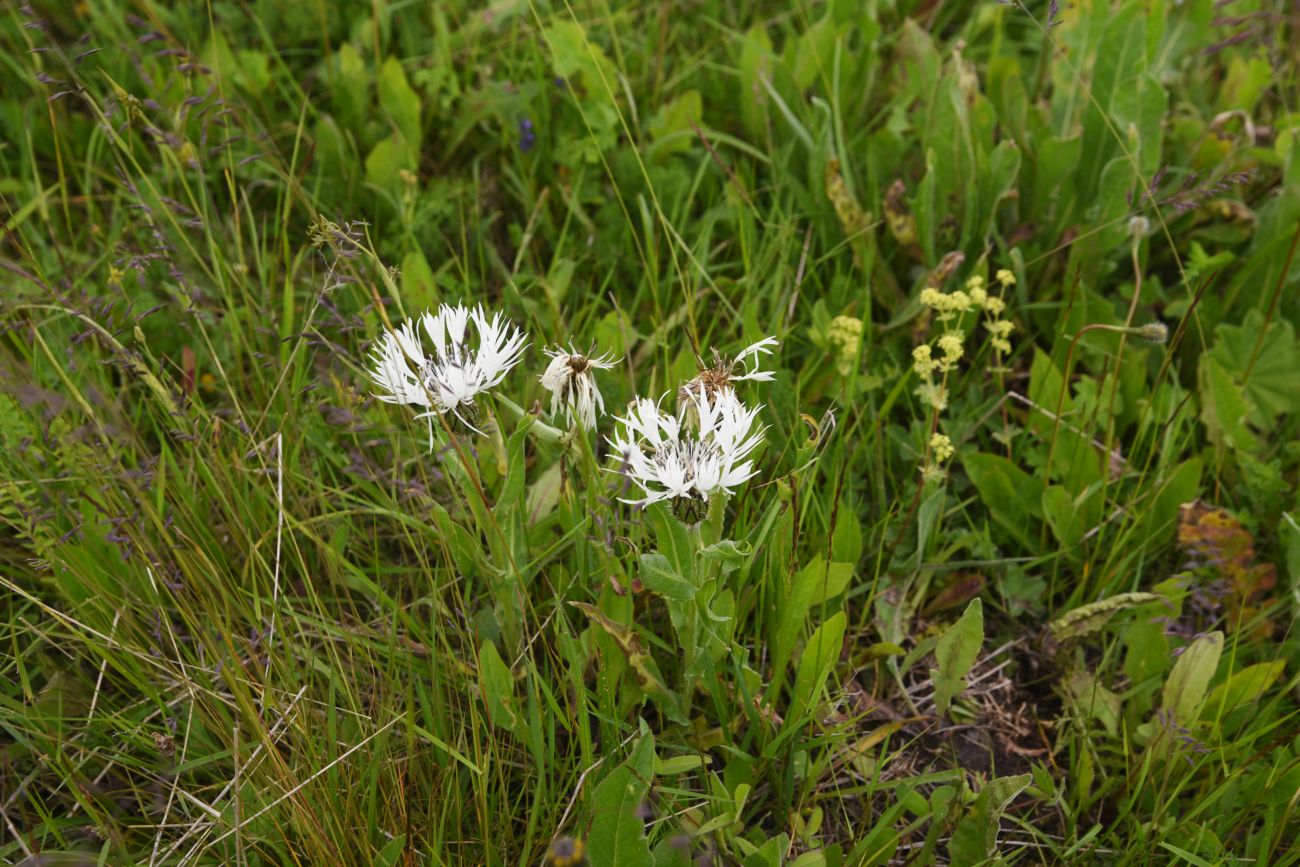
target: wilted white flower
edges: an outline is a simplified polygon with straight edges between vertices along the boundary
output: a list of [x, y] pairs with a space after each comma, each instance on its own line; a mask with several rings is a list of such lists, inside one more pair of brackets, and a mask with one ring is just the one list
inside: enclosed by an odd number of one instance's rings
[[616, 362], [609, 353], [598, 356], [578, 353], [570, 347], [569, 352], [562, 349], [548, 349], [544, 351], [552, 360], [541, 377], [541, 385], [551, 393], [551, 415], [555, 418], [563, 408], [569, 421], [580, 423], [586, 430], [595, 429], [597, 415], [604, 413], [604, 401], [593, 374], [595, 369], [611, 369]]
[[748, 346], [734, 358], [724, 358], [714, 349], [712, 366], [701, 369], [697, 375], [679, 389], [677, 397], [679, 411], [689, 411], [693, 408], [689, 395], [701, 388], [708, 392], [710, 398], [732, 387], [733, 383], [740, 381], [772, 381], [775, 377], [774, 372], [760, 369], [761, 356], [772, 352], [779, 342], [775, 337], [769, 337]]
[[685, 523], [696, 523], [702, 519], [709, 497], [716, 493], [727, 494], [757, 473], [749, 456], [763, 440], [763, 427], [754, 425], [761, 407], [747, 408], [730, 388], [712, 393], [701, 383], [686, 393], [699, 420], [698, 427], [686, 432], [679, 417], [661, 411], [657, 403], [641, 397], [629, 407], [627, 416], [617, 419], [623, 430], [608, 442], [625, 463], [621, 471], [644, 492], [643, 498], [623, 501], [637, 506], [670, 500], [676, 515]]
[[[471, 309], [458, 305], [441, 305], [437, 313], [426, 312], [415, 319], [405, 321], [396, 330], [385, 333], [373, 352], [371, 378], [384, 392], [376, 395], [381, 401], [427, 408], [416, 418], [428, 418], [432, 445], [432, 416], [448, 412], [472, 430], [477, 419], [476, 396], [497, 385], [518, 361], [527, 341], [524, 333], [498, 313], [488, 317], [478, 305]], [[422, 340], [416, 320], [425, 332]], [[477, 339], [470, 339], [470, 324]], [[427, 353], [425, 339], [432, 351]]]

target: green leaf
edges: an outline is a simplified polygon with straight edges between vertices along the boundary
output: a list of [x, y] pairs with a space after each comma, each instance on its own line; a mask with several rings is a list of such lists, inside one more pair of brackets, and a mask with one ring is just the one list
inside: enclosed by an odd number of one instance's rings
[[423, 308], [435, 306], [438, 302], [438, 293], [434, 275], [424, 254], [417, 247], [408, 251], [403, 257], [401, 263], [401, 285], [403, 302], [413, 314]]
[[685, 92], [663, 105], [658, 112], [647, 124], [647, 131], [654, 143], [657, 156], [666, 156], [672, 153], [689, 150], [697, 139], [695, 128], [701, 124], [703, 108], [700, 93], [692, 89]]
[[1104, 627], [1113, 615], [1121, 611], [1132, 609], [1155, 602], [1163, 601], [1164, 597], [1154, 593], [1142, 592], [1129, 592], [1110, 597], [1075, 608], [1053, 621], [1048, 627], [1052, 636], [1058, 642], [1082, 637], [1097, 631]]
[[739, 80], [739, 92], [737, 101], [745, 131], [753, 141], [761, 141], [765, 134], [768, 115], [768, 97], [763, 82], [772, 80], [776, 59], [774, 55], [772, 42], [764, 26], [760, 23], [752, 26], [746, 33], [741, 43], [741, 50], [738, 64]]
[[846, 588], [854, 573], [854, 565], [847, 563], [829, 563], [819, 554], [806, 566], [794, 575], [789, 588], [780, 588], [777, 592], [778, 617], [774, 618], [771, 637], [772, 670], [783, 674], [793, 652], [794, 646], [805, 625], [808, 614], [813, 606], [840, 595]]
[[703, 548], [700, 553], [704, 559], [721, 563], [723, 572], [728, 573], [742, 566], [753, 554], [752, 546], [747, 542], [737, 542], [729, 540], [723, 540]]
[[976, 597], [967, 607], [961, 618], [946, 630], [936, 644], [935, 655], [939, 667], [931, 672], [934, 683], [936, 711], [941, 717], [947, 713], [951, 702], [966, 686], [965, 678], [976, 661], [983, 642], [983, 627], [982, 602]]
[[581, 611], [612, 638], [625, 657], [643, 691], [657, 702], [662, 711], [674, 721], [685, 722], [687, 718], [681, 709], [678, 697], [666, 687], [657, 665], [631, 627], [613, 620], [594, 605], [575, 601], [568, 603]]
[[1217, 668], [1223, 648], [1224, 636], [1220, 630], [1196, 638], [1180, 655], [1171, 672], [1162, 692], [1162, 707], [1173, 714], [1174, 723], [1187, 729], [1197, 720], [1210, 682]]
[[379, 853], [372, 863], [377, 867], [395, 867], [400, 863], [401, 857], [406, 847], [406, 834], [398, 834], [389, 841]]
[[986, 863], [990, 857], [996, 855], [997, 837], [1001, 817], [1009, 805], [1032, 782], [1030, 773], [1016, 776], [998, 778], [988, 782], [976, 798], [971, 808], [959, 822], [948, 844], [948, 852], [954, 867], [962, 867]]
[[1177, 618], [1181, 612], [1181, 602], [1184, 592], [1178, 579], [1170, 579], [1157, 585], [1153, 590], [1160, 596], [1160, 600], [1134, 609], [1130, 622], [1124, 631], [1123, 638], [1126, 648], [1124, 663], [1124, 672], [1134, 684], [1139, 684], [1151, 678], [1163, 676], [1172, 664], [1173, 659], [1169, 647], [1169, 639], [1164, 633], [1164, 618]]
[[1201, 458], [1193, 457], [1179, 464], [1160, 481], [1150, 510], [1145, 520], [1145, 527], [1139, 535], [1147, 544], [1159, 547], [1168, 543], [1175, 531], [1181, 506], [1195, 500], [1200, 491], [1200, 481], [1204, 466]]
[[1103, 686], [1095, 674], [1075, 669], [1068, 674], [1064, 682], [1065, 697], [1078, 716], [1094, 719], [1101, 723], [1109, 735], [1113, 737], [1117, 735], [1122, 703], [1120, 696]]
[[697, 588], [681, 576], [667, 558], [657, 553], [641, 554], [641, 580], [646, 588], [661, 595], [670, 601], [680, 603], [689, 601], [695, 596]]
[[422, 141], [421, 109], [419, 97], [409, 85], [405, 71], [400, 61], [390, 56], [384, 63], [380, 71], [377, 82], [378, 97], [381, 106], [400, 132], [411, 163], [417, 163]]
[[526, 413], [520, 418], [515, 430], [510, 436], [506, 446], [506, 470], [504, 483], [494, 509], [499, 512], [522, 507], [526, 483], [526, 463], [525, 456], [527, 435], [535, 420], [535, 416]]
[[1042, 510], [1053, 533], [1062, 548], [1072, 548], [1079, 544], [1086, 530], [1083, 512], [1077, 506], [1074, 498], [1062, 485], [1051, 485], [1043, 491], [1042, 502]]
[[603, 95], [616, 86], [616, 77], [613, 65], [600, 46], [590, 41], [582, 25], [572, 20], [560, 19], [549, 25], [543, 32], [544, 40], [551, 50], [553, 70], [559, 76], [568, 80], [576, 78], [588, 95]]
[[494, 726], [498, 726], [512, 732], [518, 722], [514, 709], [515, 682], [512, 673], [500, 656], [495, 644], [491, 641], [484, 641], [480, 649], [478, 670], [481, 690], [487, 705], [489, 720]]
[[[1293, 323], [1284, 317], [1277, 318], [1264, 329], [1264, 315], [1257, 310], [1250, 310], [1241, 326], [1222, 324], [1215, 329], [1216, 341], [1208, 356], [1236, 383], [1245, 383], [1241, 387], [1243, 398], [1251, 407], [1250, 422], [1263, 431], [1271, 431], [1279, 418], [1300, 412], [1300, 358]], [[1252, 367], [1250, 363], [1258, 342], [1259, 348]], [[1244, 376], [1249, 367], [1250, 377]]]
[[401, 169], [414, 169], [414, 163], [409, 150], [400, 135], [395, 134], [378, 141], [365, 160], [365, 174], [367, 182], [377, 187], [392, 188], [397, 184]]
[[1014, 537], [1027, 547], [1034, 546], [1029, 534], [1031, 528], [1042, 515], [1042, 481], [1022, 470], [1005, 457], [984, 453], [969, 453], [962, 456], [962, 464], [993, 518]]
[[1235, 450], [1239, 449], [1253, 451], [1258, 445], [1258, 441], [1246, 422], [1253, 411], [1242, 390], [1223, 367], [1211, 355], [1205, 355], [1199, 367], [1202, 410], [1201, 417], [1211, 440], [1219, 446]]
[[855, 565], [860, 559], [863, 545], [861, 527], [853, 510], [845, 502], [841, 504], [832, 533], [831, 551], [833, 560]]
[[343, 43], [337, 55], [331, 93], [341, 123], [355, 133], [361, 133], [365, 120], [369, 103], [368, 94], [370, 79], [365, 63], [360, 54], [350, 43]]
[[592, 815], [587, 843], [587, 855], [590, 863], [618, 867], [649, 867], [653, 862], [639, 807], [648, 795], [653, 772], [654, 742], [651, 734], [645, 734], [637, 741], [627, 761], [605, 777], [592, 793]]
[[796, 88], [801, 91], [807, 90], [819, 76], [828, 77], [833, 61], [832, 56], [837, 35], [833, 19], [828, 12], [796, 39], [787, 43], [787, 61], [790, 65]]
[[1285, 671], [1285, 660], [1274, 661], [1247, 666], [1234, 674], [1211, 691], [1201, 715], [1201, 719], [1215, 719], [1243, 705], [1253, 703], [1259, 700]]
[[802, 717], [824, 686], [840, 653], [847, 622], [846, 615], [842, 611], [836, 613], [815, 630], [801, 654], [797, 671], [793, 695], [785, 717], [785, 727], [802, 725]]
[[679, 576], [692, 585], [695, 583], [696, 569], [695, 558], [696, 548], [686, 528], [672, 515], [663, 503], [655, 503], [646, 510], [646, 516], [655, 533], [659, 553], [665, 557]]

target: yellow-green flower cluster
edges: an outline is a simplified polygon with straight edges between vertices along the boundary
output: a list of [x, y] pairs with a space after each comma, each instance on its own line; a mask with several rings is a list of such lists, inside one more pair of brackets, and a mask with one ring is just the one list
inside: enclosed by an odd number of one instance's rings
[[[993, 294], [981, 275], [970, 276], [962, 288], [948, 293], [934, 287], [924, 288], [919, 297], [921, 304], [935, 313], [935, 320], [944, 323], [944, 331], [933, 343], [927, 342], [914, 347], [912, 369], [923, 380], [915, 391], [921, 401], [939, 413], [947, 406], [946, 375], [954, 370], [963, 357], [966, 332], [962, 327], [965, 314], [976, 311], [980, 314], [1000, 369], [1004, 357], [1011, 351], [1009, 336], [1015, 325], [1003, 317], [1007, 305], [1000, 295], [1015, 284], [1016, 278], [1009, 269], [999, 269], [995, 275], [997, 295]], [[936, 381], [935, 374], [944, 375]]]
[[[981, 305], [984, 312], [984, 326], [990, 337], [990, 344], [994, 351], [1000, 365], [1004, 356], [1012, 351], [1009, 336], [1014, 329], [1014, 323], [1001, 317], [1005, 310], [1005, 303], [1000, 297], [987, 296]], [[997, 270], [995, 277], [1004, 292], [1016, 284], [1015, 275], [1006, 268]]]
[[851, 316], [841, 315], [832, 320], [826, 333], [827, 340], [836, 351], [836, 370], [842, 376], [848, 376], [857, 365], [860, 350], [863, 327], [862, 320]]
[[942, 463], [948, 460], [953, 456], [955, 449], [950, 439], [947, 435], [935, 432], [931, 437], [929, 443], [934, 460], [938, 463]]
[[954, 370], [964, 354], [963, 338], [964, 334], [960, 327], [962, 316], [976, 307], [971, 294], [960, 289], [947, 294], [935, 288], [926, 288], [921, 293], [920, 300], [923, 305], [935, 311], [937, 320], [947, 324], [947, 329], [933, 344], [927, 343], [915, 347], [913, 351], [913, 371], [924, 380], [915, 391], [922, 401], [939, 412], [946, 407], [947, 393], [943, 383], [934, 381], [934, 373], [946, 374]]
[[968, 293], [961, 290], [957, 290], [951, 293], [945, 293], [935, 288], [927, 288], [921, 291], [920, 300], [921, 304], [936, 311], [938, 321], [948, 322], [957, 314], [968, 312], [972, 309], [972, 299]]

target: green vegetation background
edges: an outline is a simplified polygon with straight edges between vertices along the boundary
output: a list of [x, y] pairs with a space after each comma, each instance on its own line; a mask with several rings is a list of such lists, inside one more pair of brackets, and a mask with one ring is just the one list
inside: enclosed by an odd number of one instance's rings
[[[1028, 4], [926, 0], [373, 2], [54, 0], [0, 7], [0, 785], [0, 857], [23, 864], [534, 864], [583, 846], [592, 864], [1296, 863], [1300, 566], [1296, 248], [1300, 225], [1296, 5], [1282, 0], [1092, 0]], [[769, 426], [760, 475], [689, 539], [665, 514], [622, 506], [599, 439], [569, 448], [498, 403], [492, 435], [427, 452], [423, 424], [371, 397], [364, 353], [390, 319], [462, 299], [502, 310], [529, 329], [534, 349], [501, 391], [526, 411], [539, 399], [543, 344], [593, 342], [627, 360], [600, 380], [610, 407], [676, 388], [705, 356], [778, 335], [777, 382], [745, 390]], [[1002, 360], [973, 321], [940, 414], [918, 392], [911, 351], [944, 330], [917, 296], [1008, 269], [1012, 353]], [[940, 430], [957, 449], [942, 466], [927, 444]], [[1123, 330], [1155, 322], [1169, 329], [1163, 344]]]

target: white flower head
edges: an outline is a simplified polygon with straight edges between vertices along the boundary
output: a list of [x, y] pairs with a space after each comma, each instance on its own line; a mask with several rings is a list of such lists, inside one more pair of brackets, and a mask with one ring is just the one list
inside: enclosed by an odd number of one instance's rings
[[677, 397], [679, 411], [692, 412], [691, 394], [701, 388], [708, 392], [710, 398], [733, 387], [733, 383], [741, 381], [772, 381], [775, 377], [774, 371], [761, 369], [761, 356], [771, 354], [779, 342], [775, 337], [769, 337], [748, 346], [733, 358], [725, 358], [713, 349], [713, 364], [705, 368], [702, 358], [700, 361], [702, 368], [698, 374], [679, 389]]
[[570, 423], [577, 423], [587, 430], [595, 429], [597, 416], [604, 413], [604, 400], [594, 378], [594, 369], [611, 369], [617, 361], [609, 354], [596, 355], [577, 353], [571, 346], [568, 351], [561, 349], [548, 349], [544, 351], [552, 360], [541, 377], [541, 384], [551, 395], [550, 413], [554, 418], [563, 410]]
[[439, 414], [451, 414], [472, 430], [477, 416], [476, 397], [497, 385], [519, 360], [527, 341], [524, 333], [498, 313], [487, 316], [479, 306], [471, 308], [443, 304], [436, 313], [427, 312], [384, 334], [372, 353], [371, 378], [383, 392], [376, 395], [381, 401], [426, 408], [417, 418], [429, 418], [431, 448], [432, 444], [432, 417]]
[[758, 472], [749, 456], [763, 441], [764, 427], [755, 425], [761, 407], [747, 408], [729, 387], [712, 393], [701, 383], [686, 392], [700, 423], [687, 432], [678, 417], [661, 411], [657, 403], [641, 397], [629, 407], [627, 415], [617, 420], [622, 429], [609, 443], [624, 463], [620, 471], [642, 490], [642, 498], [621, 500], [635, 506], [670, 500], [676, 515], [686, 523], [697, 523], [703, 516], [704, 507], [713, 494], [728, 494]]

